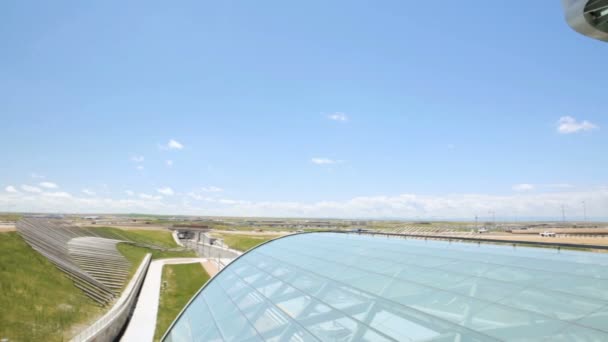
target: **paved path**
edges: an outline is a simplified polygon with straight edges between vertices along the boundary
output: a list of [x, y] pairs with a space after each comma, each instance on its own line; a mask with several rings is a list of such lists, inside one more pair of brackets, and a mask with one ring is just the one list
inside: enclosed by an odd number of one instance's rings
[[14, 224], [10, 224], [0, 223], [0, 233], [3, 232], [15, 231], [16, 230]]
[[172, 234], [172, 236], [174, 240], [178, 246], [184, 247], [184, 245], [180, 240], [178, 236], [178, 232], [177, 231], [173, 231]]
[[121, 340], [125, 342], [144, 342], [153, 341], [156, 325], [157, 314], [159, 302], [162, 273], [163, 266], [167, 264], [178, 264], [201, 263], [208, 259], [202, 258], [175, 258], [173, 259], [162, 259], [151, 262], [132, 317], [126, 330]]
[[202, 262], [201, 262], [205, 270], [210, 277], [211, 278], [215, 276], [222, 269], [232, 262], [234, 259], [227, 258], [219, 259], [219, 260], [215, 258], [209, 258]]

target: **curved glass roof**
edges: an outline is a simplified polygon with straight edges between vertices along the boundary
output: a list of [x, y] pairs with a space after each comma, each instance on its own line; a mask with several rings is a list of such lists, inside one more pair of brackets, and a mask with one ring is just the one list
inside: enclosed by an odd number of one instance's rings
[[208, 283], [194, 298], [166, 335], [165, 341], [490, 341], [496, 340], [607, 341], [608, 335], [608, 254], [512, 246], [394, 238], [365, 235], [330, 233], [311, 233], [291, 236], [273, 241], [251, 251], [236, 260]]

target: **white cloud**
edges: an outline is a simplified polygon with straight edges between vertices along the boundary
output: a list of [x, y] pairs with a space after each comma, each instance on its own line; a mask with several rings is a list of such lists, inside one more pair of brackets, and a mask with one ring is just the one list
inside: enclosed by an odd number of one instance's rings
[[138, 194], [139, 198], [146, 200], [150, 200], [157, 201], [161, 200], [163, 197], [159, 195], [151, 195], [143, 193]]
[[45, 192], [41, 194], [43, 195], [42, 196], [58, 198], [70, 198], [72, 197], [71, 194], [70, 194], [66, 192]]
[[535, 189], [535, 186], [532, 184], [523, 183], [521, 184], [517, 184], [512, 187], [513, 190], [516, 191], [521, 192], [530, 191]]
[[[424, 196], [413, 194], [405, 194], [393, 196], [367, 196], [357, 197], [344, 201], [323, 201], [310, 203], [294, 202], [254, 202], [223, 199], [217, 201], [220, 207], [215, 209], [205, 207], [205, 212], [216, 215], [239, 216], [314, 217], [414, 218], [415, 217], [456, 218], [472, 220], [475, 215], [495, 211], [497, 216], [520, 217], [559, 217], [560, 213], [559, 207], [563, 204], [572, 208], [579, 208], [581, 201], [585, 200], [588, 205], [589, 216], [604, 217], [608, 216], [608, 189], [596, 189], [591, 191], [572, 192], [526, 193], [509, 196], [501, 196], [477, 194], [466, 194], [439, 196]], [[568, 215], [575, 216], [577, 212], [572, 212]], [[589, 203], [594, 203], [591, 210]], [[577, 216], [583, 216], [581, 211]]]
[[10, 185], [5, 187], [5, 191], [9, 193], [17, 193], [19, 192], [14, 186]]
[[182, 144], [175, 140], [171, 139], [167, 145], [169, 149], [175, 149], [180, 150], [184, 148], [184, 146]]
[[170, 196], [174, 195], [174, 192], [172, 188], [168, 187], [163, 187], [156, 190], [156, 191], [161, 194], [166, 196]]
[[348, 121], [348, 118], [346, 114], [341, 112], [336, 112], [329, 115], [328, 114], [328, 119], [341, 122], [345, 122]]
[[218, 203], [230, 205], [243, 204], [248, 204], [251, 202], [238, 200], [226, 199], [221, 199], [217, 201]]
[[82, 189], [82, 193], [83, 193], [90, 196], [95, 196], [96, 194], [96, 192], [89, 189]]
[[574, 186], [570, 184], [566, 183], [556, 183], [552, 184], [546, 184], [545, 187], [550, 188], [565, 189], [569, 188], [573, 188]]
[[597, 129], [600, 127], [586, 120], [578, 121], [574, 118], [570, 116], [563, 116], [558, 120], [557, 125], [557, 131], [562, 134], [568, 134], [575, 133]]
[[129, 196], [134, 196], [135, 193], [134, 192], [130, 190], [127, 190], [126, 189], [125, 194]]
[[341, 163], [344, 161], [342, 160], [335, 160], [327, 158], [312, 158], [311, 161], [313, 164], [322, 165], [328, 165]]
[[50, 189], [54, 189], [58, 188], [58, 185], [56, 183], [50, 182], [42, 182], [38, 185], [44, 188]]
[[210, 202], [216, 202], [217, 198], [210, 196], [206, 194], [216, 194], [220, 193], [224, 191], [225, 190], [221, 188], [216, 186], [207, 186], [198, 189], [194, 191], [188, 193], [187, 196], [196, 200], [202, 200]]
[[47, 178], [43, 175], [42, 175], [35, 173], [31, 173], [31, 178], [36, 179], [42, 179]]
[[135, 168], [140, 171], [144, 170], [144, 166], [140, 165], [139, 165]]
[[453, 144], [448, 144], [447, 147], [449, 150], [452, 150], [456, 148], [457, 147]]
[[43, 191], [39, 188], [34, 186], [28, 185], [21, 185], [21, 189], [26, 192], [33, 193], [40, 193]]
[[168, 144], [163, 144], [159, 145], [159, 148], [162, 150], [180, 150], [184, 148], [184, 145], [181, 143], [173, 139], [171, 139], [166, 143]]
[[166, 160], [165, 162], [168, 167], [172, 167], [173, 165], [173, 160]]
[[119, 199], [100, 197], [93, 197], [82, 194], [79, 196], [63, 192], [27, 193], [12, 193], [0, 192], [0, 211], [7, 211], [53, 213], [61, 212], [78, 213], [104, 212], [121, 213], [130, 213], [134, 212], [151, 213], [166, 213], [170, 214], [182, 212], [185, 207], [177, 205], [173, 203], [166, 203], [162, 201], [163, 197], [159, 196], [144, 194], [140, 197], [132, 197], [124, 199]]
[[405, 194], [386, 196], [362, 196], [340, 201], [294, 202], [284, 201], [250, 201], [238, 199], [227, 199], [201, 198], [204, 202], [192, 204], [188, 201], [189, 195], [178, 196], [178, 194], [170, 198], [142, 193], [135, 197], [120, 199], [71, 195], [65, 192], [45, 193], [0, 193], [0, 211], [49, 212], [64, 212], [77, 213], [96, 212], [119, 213], [139, 212], [144, 213], [226, 216], [321, 217], [383, 218], [394, 218], [463, 219], [471, 221], [477, 215], [484, 215], [490, 211], [495, 211], [497, 217], [515, 217], [528, 219], [535, 217], [561, 219], [561, 206], [568, 208], [566, 214], [568, 219], [583, 216], [582, 201], [586, 202], [587, 216], [593, 218], [608, 218], [608, 186], [574, 191], [539, 191], [519, 193], [510, 195], [458, 194], [438, 196], [431, 196], [412, 194]]
[[144, 162], [145, 159], [144, 156], [138, 155], [136, 155], [131, 157], [131, 161], [135, 162], [136, 163], [140, 163]]
[[189, 192], [187, 195], [195, 200], [204, 201], [202, 200], [212, 202], [216, 201], [216, 199], [212, 197], [203, 196], [202, 194], [195, 192]]
[[216, 193], [217, 192], [223, 192], [224, 190], [222, 188], [214, 186], [207, 186], [209, 187], [205, 187], [201, 188], [201, 191], [206, 192]]
[[547, 190], [559, 190], [575, 188], [573, 187], [575, 186], [567, 183], [538, 184], [521, 183], [523, 184], [517, 184], [512, 187], [513, 190], [519, 192], [523, 192], [542, 189]]

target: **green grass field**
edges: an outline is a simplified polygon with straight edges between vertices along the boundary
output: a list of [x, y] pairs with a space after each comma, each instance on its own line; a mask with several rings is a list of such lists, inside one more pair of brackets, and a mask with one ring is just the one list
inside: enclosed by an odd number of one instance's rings
[[0, 221], [5, 221], [14, 222], [18, 221], [21, 217], [23, 215], [16, 213], [1, 213], [0, 216]]
[[[160, 246], [168, 248], [175, 248], [179, 247], [175, 242], [169, 231], [165, 231], [137, 230], [129, 231], [116, 228], [106, 227], [96, 228], [100, 229], [107, 233], [107, 232], [121, 236], [125, 239], [136, 242]], [[147, 252], [152, 254], [152, 259], [170, 258], [179, 257], [197, 257], [193, 251], [165, 251], [136, 246], [126, 243], [119, 243], [116, 248], [131, 262], [131, 275], [136, 271]]]
[[225, 244], [229, 247], [236, 250], [242, 251], [246, 251], [250, 249], [274, 238], [274, 236], [261, 236], [251, 235], [229, 234], [212, 234], [219, 237], [223, 239]]
[[125, 243], [121, 243], [117, 245], [117, 249], [132, 263], [131, 270], [131, 274], [133, 274], [147, 253], [152, 253], [152, 259], [170, 258], [185, 257], [196, 257], [196, 254], [192, 251], [164, 251], [152, 249], [141, 247], [136, 246]]
[[168, 230], [127, 230], [110, 227], [97, 227], [93, 228], [89, 228], [92, 232], [101, 231], [106, 234], [110, 234], [115, 237], [140, 243], [156, 245], [162, 247], [172, 248], [179, 247], [175, 242], [171, 234]]
[[170, 325], [195, 293], [209, 280], [209, 276], [199, 262], [194, 264], [170, 265], [165, 265], [163, 268], [162, 280], [164, 284], [161, 293], [154, 341], [158, 341], [161, 338]]
[[103, 309], [81, 292], [66, 275], [26, 244], [17, 233], [13, 232], [0, 233], [0, 302], [0, 339], [6, 338], [10, 341], [65, 341], [77, 333], [101, 314]]

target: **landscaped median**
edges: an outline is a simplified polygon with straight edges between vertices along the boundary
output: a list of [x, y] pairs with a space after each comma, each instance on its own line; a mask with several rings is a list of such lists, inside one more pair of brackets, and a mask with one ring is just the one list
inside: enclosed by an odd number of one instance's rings
[[161, 338], [170, 325], [195, 293], [208, 281], [210, 277], [200, 263], [165, 265], [163, 269], [159, 307], [154, 340], [157, 341]]
[[[205, 270], [200, 263], [165, 265], [162, 274], [162, 280], [154, 340], [159, 341], [170, 325], [177, 317], [180, 312], [196, 293], [210, 278], [209, 274]], [[270, 235], [260, 234], [234, 234], [217, 232], [211, 236], [223, 239], [225, 245], [230, 248], [240, 251], [246, 251], [278, 236], [275, 234]]]
[[271, 235], [253, 234], [243, 234], [221, 233], [212, 233], [212, 237], [217, 237], [223, 239], [224, 244], [229, 248], [244, 252], [263, 243], [273, 239], [280, 236], [275, 234]]

